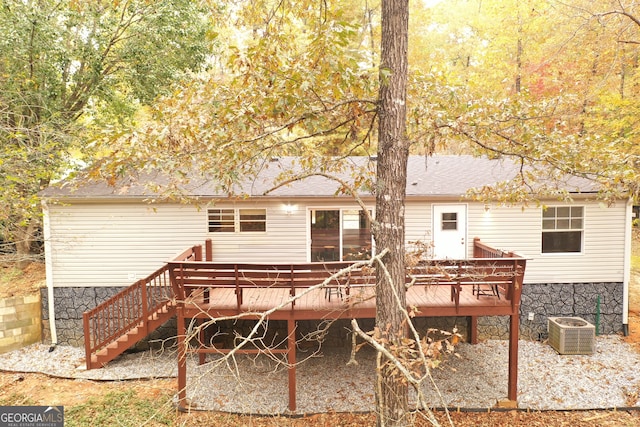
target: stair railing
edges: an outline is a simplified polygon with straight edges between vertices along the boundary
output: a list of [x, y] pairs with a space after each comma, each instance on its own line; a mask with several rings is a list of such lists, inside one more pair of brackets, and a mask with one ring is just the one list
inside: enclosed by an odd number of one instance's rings
[[83, 313], [83, 323], [85, 350], [87, 369], [98, 368], [92, 364], [92, 355], [105, 348], [136, 327], [141, 328], [143, 335], [149, 334], [148, 323], [152, 314], [168, 306], [173, 297], [167, 264], [144, 279], [138, 280], [132, 285], [109, 298], [94, 308]]

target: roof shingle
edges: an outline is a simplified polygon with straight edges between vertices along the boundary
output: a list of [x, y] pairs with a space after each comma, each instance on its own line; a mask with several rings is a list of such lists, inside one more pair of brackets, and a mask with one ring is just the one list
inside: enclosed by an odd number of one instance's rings
[[[422, 156], [410, 156], [407, 169], [407, 197], [460, 197], [473, 188], [479, 188], [512, 179], [519, 173], [519, 165], [507, 159], [492, 160], [485, 157], [477, 157], [466, 155], [437, 155], [428, 157]], [[270, 191], [281, 174], [296, 164], [295, 158], [282, 158], [268, 162], [268, 167], [263, 168], [254, 179], [246, 181], [235, 189], [235, 194], [245, 194], [255, 197], [330, 197], [335, 195], [339, 187], [338, 183], [322, 176], [312, 176], [275, 189]], [[158, 196], [148, 184], [155, 183], [161, 186], [169, 181], [158, 174], [142, 174], [137, 178], [130, 177], [122, 179], [112, 186], [103, 181], [90, 181], [80, 182], [69, 180], [45, 189], [40, 195], [45, 198], [76, 199], [91, 198], [120, 199]], [[227, 193], [222, 193], [214, 182], [200, 179], [193, 179], [185, 187], [189, 195], [203, 197], [226, 197]], [[590, 180], [572, 177], [565, 182], [566, 190], [572, 193], [590, 193], [597, 192], [597, 185]], [[353, 162], [355, 167], [363, 167], [375, 161], [367, 157], [350, 157], [349, 161]], [[350, 181], [354, 179], [345, 172], [340, 178]]]

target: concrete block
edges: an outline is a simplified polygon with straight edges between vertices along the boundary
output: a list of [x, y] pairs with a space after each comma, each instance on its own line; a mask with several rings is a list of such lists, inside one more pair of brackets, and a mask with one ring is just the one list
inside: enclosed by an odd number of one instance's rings
[[[41, 313], [39, 299], [39, 294], [34, 297], [18, 297], [6, 298], [2, 300], [2, 307], [0, 307], [0, 354], [17, 349], [29, 344], [39, 341], [41, 336]], [[25, 305], [25, 301], [30, 301], [26, 304]]]
[[23, 303], [26, 304], [40, 304], [40, 294], [35, 294], [33, 295], [24, 296], [23, 298]]
[[0, 315], [0, 329], [6, 329], [9, 327], [5, 326], [10, 322], [13, 322], [18, 320], [18, 315], [19, 314], [14, 311], [13, 313], [1, 314]]
[[14, 305], [12, 305], [6, 304], [5, 307], [0, 307], [0, 316], [11, 314], [14, 314], [16, 311], [16, 309]]

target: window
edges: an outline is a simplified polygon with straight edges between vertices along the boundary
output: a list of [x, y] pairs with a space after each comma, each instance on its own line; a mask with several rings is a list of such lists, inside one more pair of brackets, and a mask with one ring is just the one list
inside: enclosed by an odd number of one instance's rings
[[208, 232], [234, 232], [235, 230], [234, 209], [208, 209]]
[[208, 209], [208, 232], [262, 232], [266, 231], [266, 209], [237, 209], [237, 213], [235, 209]]
[[239, 232], [262, 232], [266, 231], [266, 209], [239, 209]]
[[542, 221], [542, 253], [577, 253], [582, 251], [582, 241], [584, 218], [584, 208], [577, 206], [563, 206], [561, 207], [548, 207], [543, 210]]
[[310, 212], [311, 232], [311, 262], [340, 261], [340, 210], [313, 210]]
[[457, 212], [451, 212], [449, 213], [442, 213], [441, 226], [443, 231], [444, 230], [457, 230]]
[[371, 256], [371, 233], [369, 221], [365, 212], [361, 210], [345, 210], [342, 214], [343, 218], [342, 227], [342, 260], [345, 261], [369, 259]]

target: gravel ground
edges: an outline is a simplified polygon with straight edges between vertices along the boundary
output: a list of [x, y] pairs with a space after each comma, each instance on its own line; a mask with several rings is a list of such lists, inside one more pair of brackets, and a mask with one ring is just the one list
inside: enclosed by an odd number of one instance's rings
[[[597, 337], [596, 352], [591, 355], [558, 355], [550, 346], [536, 342], [520, 341], [518, 403], [520, 407], [540, 410], [591, 409], [638, 406], [640, 393], [640, 355], [617, 336]], [[197, 408], [243, 413], [275, 414], [287, 412], [287, 371], [283, 364], [267, 356], [241, 356], [236, 357], [231, 364], [221, 363], [218, 358], [210, 357], [205, 365], [198, 366], [192, 358], [188, 364], [188, 396]], [[297, 369], [297, 404], [299, 413], [373, 411], [375, 352], [365, 347], [357, 354], [358, 366], [347, 366], [349, 349], [323, 348], [319, 354], [299, 352], [299, 365]], [[434, 399], [430, 403], [433, 407], [489, 408], [507, 396], [508, 341], [491, 340], [475, 345], [461, 344], [456, 347], [457, 356], [451, 356], [437, 369], [433, 370], [433, 376], [443, 400]], [[99, 380], [122, 380], [140, 378], [176, 377], [176, 350], [130, 354], [122, 356], [101, 369], [87, 371], [84, 367], [84, 352], [80, 348], [60, 346], [50, 353], [48, 345], [36, 344], [0, 356], [0, 370], [22, 372], [39, 372], [58, 377]], [[428, 396], [437, 396], [433, 391], [427, 390]]]

